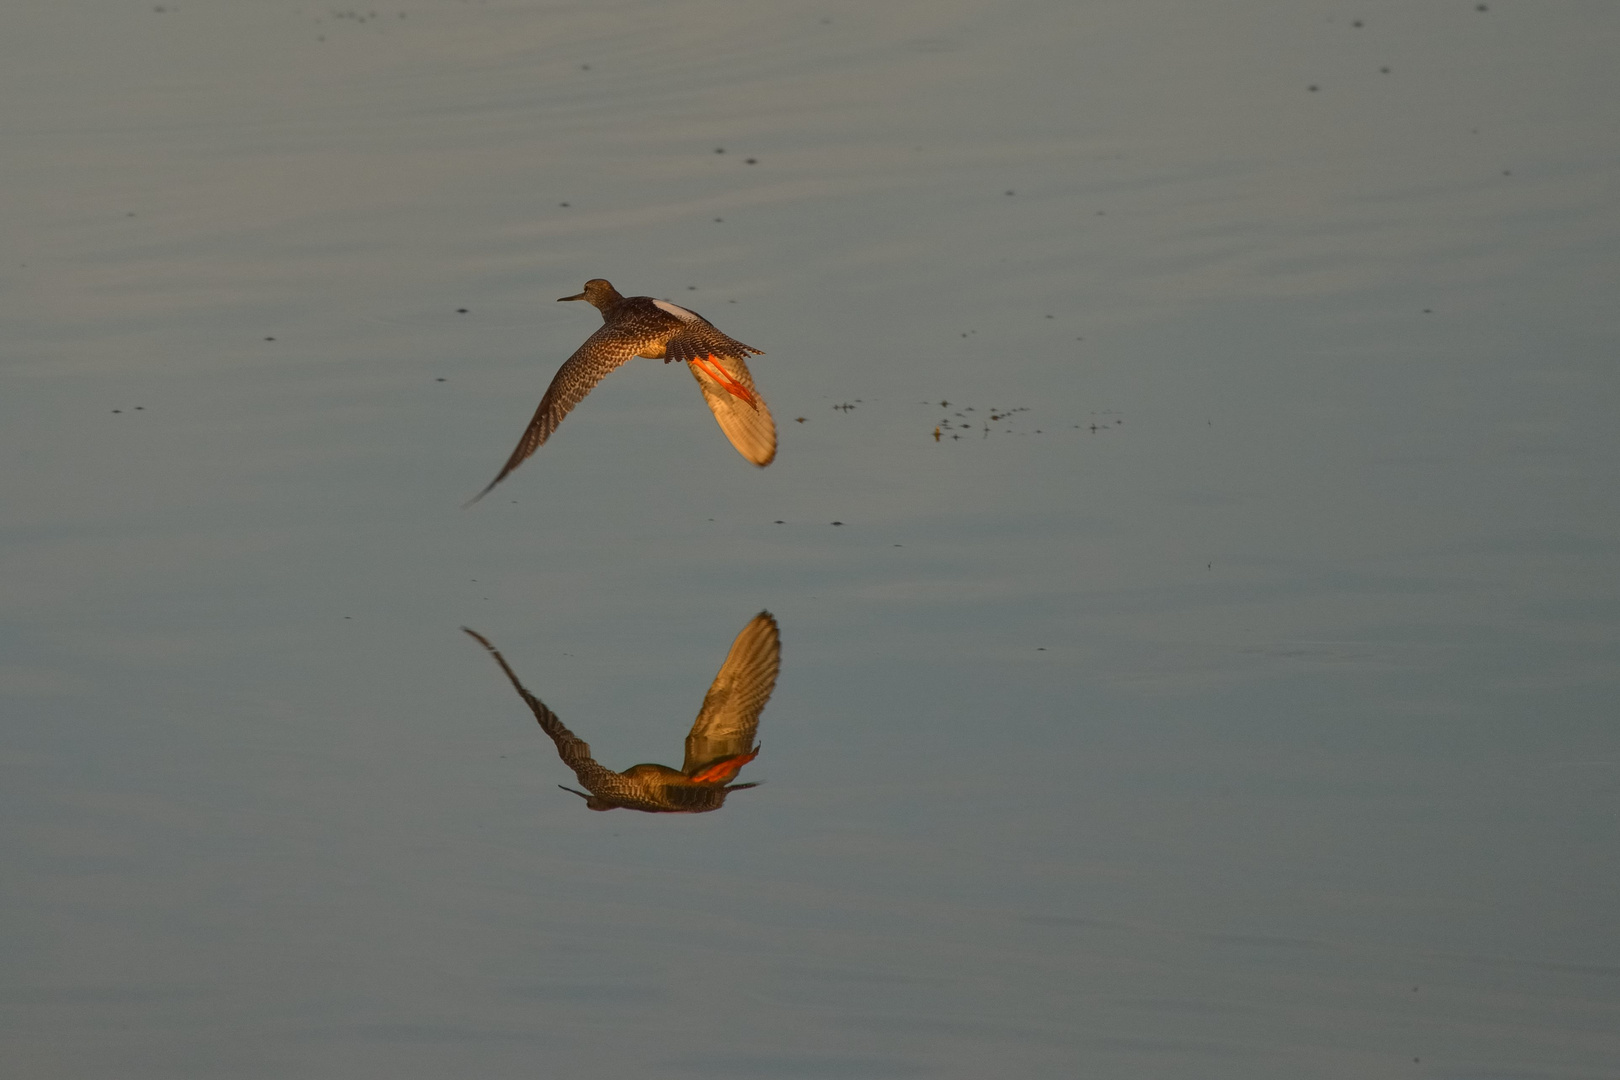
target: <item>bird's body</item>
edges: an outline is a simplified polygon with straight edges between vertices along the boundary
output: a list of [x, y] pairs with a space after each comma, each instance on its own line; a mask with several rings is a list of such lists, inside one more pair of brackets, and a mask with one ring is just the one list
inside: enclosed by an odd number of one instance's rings
[[668, 301], [644, 296], [624, 297], [605, 279], [591, 279], [582, 293], [558, 301], [586, 300], [601, 311], [603, 323], [557, 371], [520, 442], [498, 475], [473, 501], [485, 495], [544, 443], [565, 417], [605, 376], [634, 357], [684, 362], [695, 377], [712, 412], [733, 446], [751, 462], [763, 468], [774, 459], [776, 446], [775, 422], [754, 384], [744, 358], [762, 352], [729, 337], [698, 314]]
[[526, 689], [496, 648], [474, 630], [463, 629], [490, 652], [555, 745], [562, 761], [571, 769], [586, 792], [578, 792], [593, 811], [625, 808], [657, 813], [700, 813], [719, 809], [730, 792], [755, 786], [729, 783], [760, 752], [754, 741], [761, 713], [774, 688], [780, 665], [780, 637], [775, 618], [762, 611], [740, 632], [710, 688], [686, 741], [682, 770], [645, 762], [620, 772], [606, 768], [592, 757], [589, 745], [572, 733], [546, 705]]

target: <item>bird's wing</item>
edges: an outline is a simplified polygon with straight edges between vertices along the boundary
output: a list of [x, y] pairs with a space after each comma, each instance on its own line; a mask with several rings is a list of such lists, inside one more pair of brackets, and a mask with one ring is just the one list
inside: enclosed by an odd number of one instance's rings
[[761, 351], [730, 338], [702, 320], [689, 323], [666, 344], [666, 359], [686, 363], [700, 386], [706, 401], [723, 431], [734, 447], [748, 460], [760, 467], [770, 464], [776, 453], [776, 430], [770, 411], [756, 387], [743, 357], [751, 354], [762, 355]]
[[497, 485], [548, 439], [564, 418], [602, 379], [631, 358], [647, 343], [645, 336], [634, 327], [605, 325], [589, 337], [557, 371], [522, 437], [506, 463], [493, 481], [469, 501], [468, 505], [479, 500]]
[[686, 740], [683, 773], [690, 776], [716, 761], [748, 754], [753, 748], [760, 715], [774, 689], [780, 666], [780, 636], [775, 618], [768, 612], [761, 612], [739, 633], [706, 696], [701, 709]]
[[476, 640], [493, 656], [520, 696], [530, 708], [543, 731], [552, 739], [562, 760], [574, 773], [581, 784], [595, 794], [599, 788], [613, 788], [621, 775], [597, 763], [592, 756], [588, 743], [574, 735], [547, 706], [527, 690], [496, 648], [481, 635], [464, 626], [463, 631]]

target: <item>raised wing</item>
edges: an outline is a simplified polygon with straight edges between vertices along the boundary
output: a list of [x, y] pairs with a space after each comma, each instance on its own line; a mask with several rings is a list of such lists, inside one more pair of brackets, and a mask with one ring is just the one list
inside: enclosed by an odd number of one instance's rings
[[726, 436], [739, 453], [760, 468], [770, 464], [776, 453], [776, 430], [770, 411], [758, 392], [744, 359], [748, 355], [762, 355], [761, 351], [743, 344], [722, 333], [705, 321], [690, 323], [667, 342], [667, 359], [686, 363], [697, 381], [708, 405]]
[[595, 794], [599, 789], [613, 790], [622, 783], [623, 776], [597, 763], [592, 756], [588, 743], [574, 735], [547, 706], [527, 690], [496, 648], [481, 635], [467, 627], [463, 627], [464, 632], [482, 645], [494, 658], [520, 696], [530, 708], [543, 731], [552, 739], [562, 760], [574, 773], [582, 786]]
[[719, 761], [749, 755], [753, 749], [760, 715], [774, 689], [780, 666], [780, 636], [775, 618], [764, 610], [739, 633], [706, 696], [701, 709], [686, 740], [683, 772], [690, 777]]
[[559, 369], [551, 382], [526, 430], [508, 460], [494, 480], [469, 501], [467, 506], [479, 500], [497, 485], [548, 439], [568, 413], [606, 376], [633, 357], [647, 342], [644, 334], [631, 327], [605, 325], [589, 337]]

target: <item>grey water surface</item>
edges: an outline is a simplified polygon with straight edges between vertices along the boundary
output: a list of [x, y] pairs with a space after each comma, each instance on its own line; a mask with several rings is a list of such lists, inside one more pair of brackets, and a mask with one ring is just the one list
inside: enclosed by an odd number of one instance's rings
[[[21, 1077], [759, 1077], [1612, 1078], [1620, 1074], [1620, 482], [1620, 9], [1611, 3], [1046, 0], [450, 2], [346, 10], [295, 0], [20, 0], [0, 15], [0, 455], [0, 1073]], [[475, 507], [559, 364], [600, 322], [586, 305], [553, 303], [595, 277], [691, 308], [764, 353], [749, 363], [781, 431], [777, 462], [759, 471], [730, 449], [686, 372], [638, 359], [605, 379], [540, 451]], [[766, 608], [780, 624], [781, 671], [740, 790], [715, 814], [589, 813], [536, 717], [462, 625], [477, 629], [608, 768], [671, 760], [738, 628]]]

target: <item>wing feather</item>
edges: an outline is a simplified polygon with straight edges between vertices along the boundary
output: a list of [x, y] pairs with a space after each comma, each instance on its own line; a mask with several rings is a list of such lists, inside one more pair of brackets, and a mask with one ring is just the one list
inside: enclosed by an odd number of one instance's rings
[[496, 648], [481, 635], [464, 626], [463, 631], [476, 640], [492, 655], [520, 696], [530, 708], [543, 731], [553, 740], [562, 762], [571, 769], [580, 783], [594, 794], [598, 788], [610, 788], [623, 779], [619, 774], [601, 765], [592, 757], [589, 744], [572, 733], [547, 706], [527, 690]]
[[775, 618], [767, 611], [762, 611], [739, 633], [707, 693], [701, 709], [686, 740], [683, 773], [691, 775], [715, 761], [748, 753], [753, 748], [760, 716], [773, 691], [780, 669], [780, 634]]
[[633, 357], [646, 343], [645, 334], [635, 332], [636, 328], [605, 325], [589, 337], [557, 371], [522, 437], [498, 475], [466, 505], [476, 502], [501, 482], [549, 438], [564, 418], [606, 376]]
[[[685, 362], [698, 383], [706, 401], [722, 430], [737, 451], [757, 466], [763, 467], [773, 462], [776, 451], [776, 428], [768, 407], [756, 388], [744, 358], [748, 355], [762, 355], [761, 351], [730, 338], [704, 319], [687, 325], [668, 341], [666, 355], [669, 360]], [[729, 380], [743, 388], [748, 397], [741, 396], [707, 368], [711, 364], [717, 366]]]

